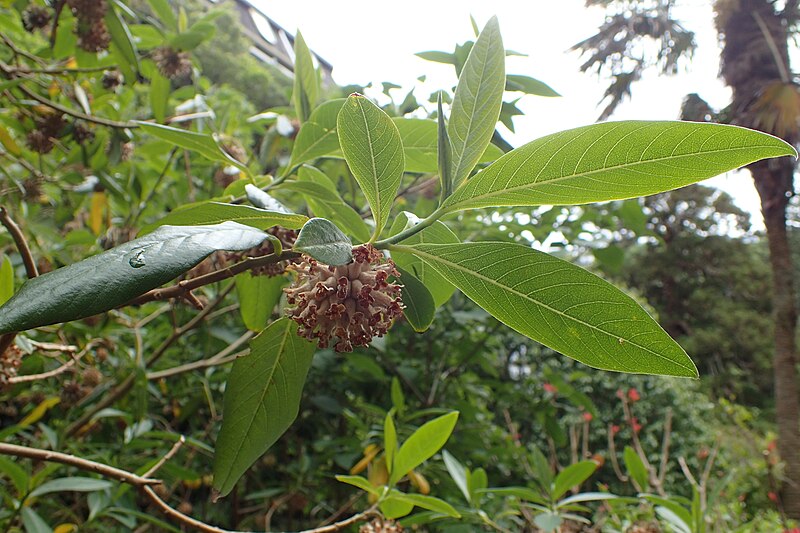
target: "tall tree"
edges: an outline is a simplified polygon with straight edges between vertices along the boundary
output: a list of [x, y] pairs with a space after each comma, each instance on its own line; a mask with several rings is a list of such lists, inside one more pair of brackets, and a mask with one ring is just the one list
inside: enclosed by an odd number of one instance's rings
[[[788, 51], [788, 43], [798, 35], [798, 1], [779, 2], [772, 0], [717, 0], [714, 5], [717, 30], [723, 42], [720, 75], [732, 91], [732, 101], [721, 113], [714, 113], [695, 96], [687, 101], [687, 108], [706, 110], [699, 116], [686, 117], [727, 122], [761, 130], [797, 144], [800, 113], [800, 92], [792, 79]], [[796, 163], [792, 158], [785, 157], [749, 166], [760, 200], [767, 233], [773, 282], [774, 357], [773, 361], [776, 405], [776, 419], [779, 435], [778, 447], [786, 468], [782, 502], [787, 515], [800, 519], [800, 400], [798, 393], [796, 330], [797, 317], [793, 270], [786, 226], [788, 201], [794, 193], [793, 180]], [[611, 72], [612, 81], [606, 94], [609, 102], [601, 118], [608, 117], [625, 96], [630, 96], [632, 84], [640, 78], [645, 69], [655, 67], [667, 74], [675, 73], [680, 59], [689, 57], [695, 47], [693, 34], [682, 26], [672, 12], [674, 0], [587, 0], [587, 5], [606, 6], [608, 15], [598, 34], [574, 46], [589, 56], [581, 69]]]

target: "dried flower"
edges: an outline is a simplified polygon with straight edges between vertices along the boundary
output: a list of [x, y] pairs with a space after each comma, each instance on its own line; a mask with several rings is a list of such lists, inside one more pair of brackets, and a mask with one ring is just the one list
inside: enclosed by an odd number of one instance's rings
[[[265, 241], [261, 246], [247, 250], [243, 252], [226, 254], [227, 259], [232, 262], [238, 262], [250, 257], [259, 257], [272, 254], [275, 250], [271, 241]], [[250, 271], [253, 276], [264, 275], [272, 277], [284, 274], [287, 266], [291, 262], [299, 262], [296, 260], [287, 260], [261, 266], [254, 268]], [[297, 231], [288, 229], [280, 226], [275, 226], [267, 230], [268, 233], [276, 237], [280, 240], [282, 247], [287, 249], [292, 247], [297, 238]]]
[[79, 144], [83, 144], [87, 142], [91, 142], [94, 138], [94, 133], [88, 126], [85, 122], [81, 121], [76, 121], [73, 126], [73, 133], [72, 131], [73, 139]]
[[178, 51], [170, 47], [161, 47], [152, 52], [152, 58], [157, 65], [161, 74], [171, 79], [187, 76], [191, 73], [192, 65], [189, 54], [185, 52]]
[[362, 525], [359, 529], [359, 533], [400, 533], [404, 531], [404, 528], [398, 523], [392, 520], [381, 518], [376, 518], [366, 524]]
[[22, 13], [22, 23], [26, 31], [31, 32], [37, 29], [44, 28], [50, 22], [52, 14], [50, 9], [42, 6], [34, 5], [29, 5]]
[[120, 85], [124, 82], [124, 78], [120, 71], [116, 70], [112, 70], [108, 71], [104, 71], [101, 80], [102, 85], [104, 89], [109, 90], [114, 90]]
[[0, 392], [8, 386], [11, 379], [16, 376], [22, 361], [22, 352], [17, 346], [13, 345], [6, 349], [4, 353], [0, 355]]
[[389, 276], [400, 276], [391, 260], [385, 260], [382, 254], [371, 245], [362, 245], [353, 250], [353, 263], [341, 266], [322, 265], [305, 256], [301, 263], [289, 265], [286, 269], [296, 273], [296, 281], [288, 288], [284, 289], [289, 305], [286, 313], [299, 325], [298, 334], [310, 340], [318, 339], [319, 348], [326, 348], [335, 339], [334, 349], [338, 352], [351, 352], [354, 346], [367, 346], [375, 336], [382, 337], [402, 313], [401, 286], [388, 281]]
[[78, 34], [78, 46], [87, 52], [96, 53], [107, 49], [112, 39], [105, 22], [102, 18], [100, 19], [92, 20], [85, 23], [79, 23]]

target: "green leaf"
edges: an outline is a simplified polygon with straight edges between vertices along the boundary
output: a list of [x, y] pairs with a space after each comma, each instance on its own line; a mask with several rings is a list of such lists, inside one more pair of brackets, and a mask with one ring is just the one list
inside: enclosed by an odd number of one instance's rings
[[391, 391], [390, 391], [392, 402], [395, 412], [402, 413], [405, 408], [405, 399], [401, 385], [399, 380], [396, 376], [392, 378], [391, 387]]
[[398, 270], [401, 275], [399, 280], [402, 286], [402, 298], [405, 306], [403, 313], [409, 323], [416, 332], [423, 332], [427, 330], [433, 321], [435, 315], [436, 307], [431, 293], [423, 283], [409, 272], [398, 267]]
[[247, 469], [276, 442], [297, 417], [302, 390], [314, 351], [314, 344], [296, 335], [297, 325], [286, 317], [274, 322], [250, 342], [250, 354], [235, 360], [226, 386], [222, 427], [217, 440], [214, 461], [214, 486], [222, 496], [227, 495]]
[[428, 422], [416, 430], [401, 446], [395, 458], [390, 480], [391, 485], [395, 484], [399, 479], [431, 457], [442, 448], [450, 436], [455, 426], [458, 416], [458, 412], [454, 411]]
[[623, 460], [629, 475], [639, 491], [645, 491], [649, 486], [649, 477], [646, 466], [635, 450], [630, 446], [626, 446], [623, 453]]
[[325, 264], [334, 266], [346, 264], [352, 262], [352, 241], [334, 224], [325, 218], [312, 218], [303, 226], [293, 246], [293, 250], [304, 253]]
[[455, 56], [451, 53], [440, 51], [424, 51], [413, 54], [416, 56], [429, 61], [447, 64], [455, 65]]
[[536, 341], [592, 367], [623, 372], [697, 377], [697, 369], [683, 350], [633, 299], [609, 283], [578, 266], [522, 245], [498, 242], [456, 244], [422, 244], [395, 248], [414, 253], [488, 312], [510, 327]]
[[468, 503], [472, 503], [471, 492], [468, 486], [468, 479], [469, 471], [453, 456], [447, 451], [447, 450], [443, 450], [442, 453], [443, 459], [448, 472], [458, 488], [460, 489]]
[[12, 297], [14, 293], [14, 270], [9, 258], [4, 255], [0, 255], [0, 305], [2, 305]]
[[164, 122], [166, 116], [168, 100], [170, 92], [170, 83], [169, 79], [160, 74], [155, 68], [151, 76], [150, 87], [150, 102], [154, 118], [159, 122]]
[[43, 518], [37, 514], [34, 510], [27, 506], [22, 508], [21, 512], [22, 520], [26, 533], [52, 533], [53, 531]]
[[484, 469], [480, 467], [471, 472], [467, 469], [467, 485], [471, 496], [470, 500], [475, 508], [480, 508], [480, 491], [488, 487], [488, 477]]
[[155, 223], [147, 225], [140, 231], [140, 235], [145, 235], [164, 225], [191, 226], [212, 224], [227, 221], [233, 221], [248, 226], [264, 230], [276, 226], [281, 226], [291, 229], [299, 229], [309, 220], [306, 216], [298, 214], [270, 211], [243, 205], [229, 204], [218, 202], [202, 202], [179, 207]]
[[107, 11], [104, 19], [111, 37], [112, 42], [118, 49], [121, 55], [132, 70], [139, 71], [138, 55], [130, 30], [123, 18], [119, 14], [118, 9], [126, 7], [124, 5], [120, 6], [118, 1], [114, 0]]
[[148, 0], [149, 4], [162, 23], [170, 30], [177, 33], [178, 27], [177, 19], [168, 0]]
[[56, 492], [72, 491], [73, 492], [90, 492], [104, 490], [114, 485], [113, 483], [107, 480], [82, 477], [66, 477], [45, 482], [29, 493], [29, 497], [36, 497]]
[[250, 202], [257, 208], [285, 213], [292, 213], [286, 207], [268, 193], [253, 184], [247, 183], [244, 187], [245, 194]]
[[594, 461], [586, 460], [568, 466], [558, 473], [552, 485], [551, 498], [555, 501], [572, 488], [580, 485], [584, 482], [597, 470], [598, 466]]
[[668, 523], [675, 532], [676, 533], [696, 533], [691, 526], [691, 518], [689, 522], [684, 521], [682, 517], [669, 508], [660, 506], [656, 506], [655, 511], [659, 518]]
[[193, 50], [204, 42], [213, 38], [216, 31], [216, 25], [209, 21], [198, 21], [185, 31], [171, 38], [169, 41], [170, 46], [176, 50], [189, 51]]
[[384, 426], [384, 446], [385, 460], [388, 473], [391, 474], [393, 467], [395, 455], [397, 451], [397, 433], [391, 412], [385, 417]]
[[506, 91], [518, 91], [528, 94], [546, 97], [560, 97], [561, 95], [543, 82], [537, 79], [528, 76], [520, 75], [515, 75], [509, 74], [506, 78]]
[[683, 523], [686, 529], [690, 530], [689, 526], [692, 522], [692, 517], [691, 512], [677, 502], [671, 499], [652, 494], [639, 494], [640, 497], [652, 503], [668, 510]]
[[558, 502], [557, 507], [563, 507], [577, 503], [610, 500], [619, 498], [619, 496], [610, 493], [598, 492], [583, 492], [568, 497]]
[[471, 50], [459, 77], [448, 125], [448, 132], [452, 149], [452, 175], [454, 187], [458, 187], [468, 176], [490, 143], [500, 114], [505, 83], [505, 55], [497, 17], [492, 17], [486, 25]]
[[[428, 119], [398, 117], [392, 119], [400, 132], [405, 160], [405, 171], [417, 173], [437, 173], [441, 172], [439, 168], [438, 126], [436, 121]], [[478, 163], [488, 163], [496, 160], [503, 155], [503, 150], [490, 143], [479, 159]]]
[[440, 499], [430, 496], [419, 494], [409, 494], [393, 490], [391, 493], [390, 498], [410, 503], [416, 506], [446, 515], [455, 518], [460, 518], [461, 515], [448, 503]]
[[657, 193], [688, 185], [765, 158], [796, 155], [795, 149], [780, 139], [763, 133], [735, 126], [705, 123], [625, 121], [601, 123], [548, 135], [507, 153], [456, 191], [443, 205], [446, 212], [494, 206], [570, 205], [629, 198]]
[[249, 271], [236, 276], [235, 281], [241, 316], [246, 327], [252, 331], [261, 331], [265, 326], [282, 294], [282, 288], [288, 282], [284, 276], [269, 276], [263, 275], [253, 276]]
[[388, 115], [368, 99], [355, 93], [349, 97], [339, 113], [337, 124], [340, 144], [346, 161], [350, 169], [368, 201], [375, 221], [374, 236], [380, 235], [388, 219], [389, 214], [402, 178], [404, 166], [403, 146], [398, 129]]
[[447, 126], [442, 105], [442, 92], [440, 91], [437, 98], [437, 168], [439, 174], [441, 190], [441, 198], [444, 199], [451, 195], [453, 191], [452, 156], [452, 147], [447, 130]]
[[323, 103], [313, 111], [308, 119], [301, 127], [293, 145], [290, 168], [323, 156], [339, 151], [340, 147], [337, 131], [337, 118], [346, 100], [342, 99], [335, 99]]
[[552, 512], [547, 512], [534, 516], [534, 523], [546, 533], [551, 533], [556, 531], [561, 525], [563, 520], [560, 515]]
[[414, 503], [407, 500], [398, 498], [394, 496], [389, 496], [379, 504], [379, 508], [384, 516], [389, 519], [393, 519], [400, 518], [409, 514], [414, 509]]
[[338, 481], [352, 485], [374, 495], [379, 496], [381, 495], [381, 490], [370, 483], [367, 479], [360, 476], [346, 475], [336, 475], [335, 477]]
[[234, 166], [249, 174], [249, 169], [242, 163], [232, 157], [222, 149], [212, 135], [180, 129], [169, 126], [139, 121], [138, 123], [142, 130], [147, 133], [181, 148], [188, 150], [211, 160]]
[[234, 222], [226, 222], [218, 225], [185, 227], [177, 226], [164, 226], [149, 234], [84, 260], [28, 280], [13, 297], [0, 308], [0, 332], [20, 331], [47, 325], [75, 320], [104, 312], [126, 303], [137, 296], [169, 281], [191, 268], [213, 252], [222, 250], [241, 251], [258, 246], [266, 237], [265, 233]]
[[530, 488], [524, 487], [504, 487], [500, 488], [487, 488], [476, 492], [481, 493], [488, 493], [503, 496], [508, 496], [517, 498], [521, 500], [527, 501], [541, 505], [547, 505], [550, 503], [538, 493]]
[[301, 123], [306, 121], [309, 117], [316, 104], [319, 93], [319, 80], [318, 75], [314, 67], [311, 53], [304, 40], [299, 30], [296, 34], [294, 42], [294, 73], [293, 100], [297, 116]]
[[[398, 267], [411, 273], [418, 279], [423, 282], [433, 297], [435, 305], [438, 308], [450, 299], [455, 290], [455, 286], [448, 281], [435, 270], [426, 263], [411, 253], [399, 251], [392, 251], [392, 257]], [[442, 222], [436, 221], [431, 226], [404, 240], [404, 244], [432, 243], [437, 244], [452, 244], [460, 242], [457, 236]], [[398, 233], [402, 230], [417, 224], [420, 220], [410, 212], [401, 212], [394, 220], [390, 233], [393, 235]]]
[[0, 457], [0, 472], [9, 478], [17, 492], [18, 496], [24, 496], [27, 491], [29, 476], [18, 464], [5, 457]]

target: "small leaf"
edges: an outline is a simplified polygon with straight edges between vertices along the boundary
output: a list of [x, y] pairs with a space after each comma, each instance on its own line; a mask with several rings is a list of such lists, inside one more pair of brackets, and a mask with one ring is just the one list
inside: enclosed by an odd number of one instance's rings
[[171, 38], [169, 41], [170, 46], [176, 50], [189, 51], [193, 50], [206, 41], [210, 40], [216, 32], [216, 25], [209, 21], [201, 21], [197, 22], [185, 31]]
[[25, 428], [34, 424], [40, 420], [51, 408], [60, 403], [61, 400], [59, 396], [53, 396], [55, 397], [50, 397], [43, 400], [24, 417], [17, 425], [21, 428]]
[[369, 203], [376, 224], [374, 235], [380, 235], [388, 219], [389, 214], [402, 178], [404, 166], [403, 146], [398, 129], [386, 113], [368, 99], [358, 94], [352, 94], [340, 111], [337, 121], [337, 127], [341, 148], [348, 165]]
[[534, 516], [534, 523], [546, 533], [551, 533], [556, 531], [561, 525], [563, 520], [558, 514], [551, 512], [547, 512]]
[[384, 425], [384, 445], [386, 466], [389, 474], [392, 473], [395, 455], [397, 451], [397, 434], [394, 422], [390, 411], [385, 418]]
[[0, 305], [2, 305], [12, 297], [14, 293], [14, 270], [9, 258], [4, 255], [0, 255]]
[[376, 496], [381, 496], [381, 490], [373, 485], [366, 479], [360, 476], [346, 475], [336, 475], [335, 477], [338, 481], [352, 485]]
[[685, 186], [762, 159], [783, 156], [796, 156], [794, 148], [782, 140], [764, 133], [735, 126], [705, 123], [624, 121], [595, 124], [542, 137], [506, 154], [457, 190], [442, 204], [447, 212], [475, 208], [507, 206], [569, 205], [630, 198], [657, 193]]
[[447, 64], [455, 65], [455, 56], [451, 53], [440, 51], [424, 51], [413, 54], [416, 56], [429, 61]]
[[337, 117], [346, 99], [335, 99], [323, 103], [313, 111], [308, 119], [301, 127], [293, 145], [291, 160], [289, 167], [293, 168], [301, 164], [326, 155], [339, 151], [340, 147], [337, 131]]
[[127, 24], [117, 11], [125, 6], [120, 6], [117, 0], [115, 0], [106, 12], [104, 19], [113, 43], [119, 50], [121, 55], [132, 70], [139, 71], [138, 54], [130, 30]]
[[458, 187], [468, 176], [490, 143], [500, 114], [505, 83], [505, 54], [497, 18], [493, 16], [486, 25], [469, 53], [459, 77], [448, 125], [448, 132], [452, 149], [452, 178], [454, 187]]
[[265, 230], [275, 226], [280, 226], [290, 229], [299, 229], [308, 221], [307, 217], [299, 214], [270, 211], [243, 205], [229, 204], [217, 202], [202, 202], [179, 207], [155, 223], [147, 225], [140, 231], [140, 235], [145, 235], [164, 225], [187, 226], [196, 226], [231, 221], [259, 229]]
[[413, 246], [391, 248], [414, 253], [488, 312], [512, 328], [534, 340], [592, 367], [623, 372], [697, 377], [696, 367], [680, 346], [630, 297], [609, 283], [580, 267], [523, 245], [499, 242], [452, 244], [418, 244]]
[[578, 503], [619, 499], [619, 496], [610, 493], [598, 492], [583, 492], [568, 497], [558, 502], [558, 507], [562, 507], [573, 504]]
[[470, 500], [474, 507], [480, 507], [480, 491], [488, 487], [488, 477], [484, 469], [480, 467], [471, 472], [467, 470], [468, 477], [467, 482], [468, 487], [471, 498]]
[[178, 27], [177, 19], [168, 0], [148, 0], [149, 4], [162, 23], [167, 27], [165, 28], [177, 33]]
[[391, 389], [391, 397], [394, 408], [397, 413], [402, 413], [405, 408], [405, 399], [400, 382], [396, 376], [392, 378]]
[[527, 487], [503, 487], [499, 488], [487, 488], [476, 492], [482, 493], [488, 493], [497, 495], [514, 497], [524, 501], [535, 503], [541, 505], [547, 505], [550, 503], [537, 492]]
[[153, 116], [157, 122], [164, 122], [166, 117], [168, 101], [171, 87], [169, 79], [162, 75], [157, 69], [153, 69], [150, 80], [150, 102], [153, 112]]
[[516, 75], [508, 74], [506, 80], [505, 91], [518, 91], [533, 95], [547, 97], [558, 97], [562, 96], [546, 84], [537, 79], [528, 76], [520, 75]]
[[204, 134], [163, 125], [139, 121], [138, 123], [142, 130], [151, 135], [177, 146], [198, 154], [208, 159], [237, 167], [245, 173], [249, 173], [249, 169], [241, 162], [232, 157], [220, 147], [216, 140], [209, 134]]
[[636, 486], [637, 490], [641, 492], [647, 490], [649, 486], [649, 477], [646, 466], [635, 450], [631, 446], [626, 446], [623, 453], [623, 460], [629, 475]]
[[8, 152], [15, 156], [18, 156], [22, 153], [18, 145], [7, 129], [4, 126], [0, 125], [0, 143], [6, 150]]
[[112, 482], [106, 480], [82, 477], [66, 477], [46, 482], [29, 493], [29, 497], [36, 497], [55, 492], [73, 491], [74, 492], [92, 492], [106, 489], [114, 485]]
[[455, 426], [458, 416], [458, 412], [454, 411], [428, 422], [415, 431], [401, 446], [395, 458], [389, 484], [393, 485], [407, 473], [415, 468], [431, 457], [442, 448], [450, 436]]
[[580, 485], [584, 482], [597, 470], [598, 466], [594, 461], [586, 460], [568, 466], [561, 471], [556, 477], [552, 486], [551, 499], [556, 500], [572, 488]]
[[379, 508], [384, 516], [389, 519], [396, 519], [407, 515], [414, 509], [414, 503], [407, 500], [398, 498], [394, 496], [389, 496], [380, 503]]
[[257, 246], [266, 239], [266, 233], [232, 221], [210, 226], [164, 226], [149, 234], [102, 253], [27, 281], [13, 297], [0, 308], [0, 332], [21, 331], [46, 325], [80, 319], [104, 312], [126, 303], [132, 299], [173, 279], [194, 266], [211, 253], [222, 250], [241, 251]]
[[102, 229], [105, 214], [108, 207], [108, 202], [107, 197], [104, 191], [92, 193], [91, 200], [91, 205], [89, 215], [89, 227], [95, 235], [99, 235]]
[[288, 282], [284, 276], [267, 276], [263, 275], [253, 276], [249, 271], [236, 276], [235, 280], [240, 313], [246, 327], [252, 331], [261, 331], [265, 326], [282, 294], [282, 288]]
[[252, 184], [249, 183], [245, 185], [245, 192], [248, 199], [255, 207], [262, 209], [284, 213], [292, 213], [285, 206], [266, 192]]
[[443, 450], [442, 454], [445, 465], [451, 477], [461, 491], [468, 503], [472, 502], [471, 492], [468, 486], [468, 479], [469, 471], [453, 456], [447, 451], [447, 450]]
[[40, 515], [38, 515], [34, 510], [26, 506], [21, 509], [22, 520], [26, 533], [53, 533], [53, 531]]
[[29, 477], [26, 471], [16, 463], [5, 457], [0, 457], [0, 472], [9, 478], [17, 492], [17, 496], [24, 496], [27, 492]]
[[276, 442], [297, 417], [301, 395], [314, 352], [314, 345], [297, 336], [295, 323], [287, 318], [282, 318], [274, 322], [250, 342], [250, 353], [234, 362], [226, 387], [224, 399], [223, 423], [217, 440], [214, 461], [214, 486], [222, 496], [228, 495], [238, 480], [253, 463]]
[[460, 518], [461, 515], [448, 503], [438, 498], [420, 494], [409, 494], [393, 490], [389, 498], [410, 503], [416, 506], [446, 515], [455, 518]]
[[402, 300], [405, 307], [403, 310], [404, 315], [414, 330], [419, 333], [426, 331], [430, 326], [434, 319], [436, 308], [433, 298], [430, 292], [424, 284], [410, 273], [398, 267], [398, 270], [401, 275], [399, 279], [402, 286]]
[[293, 246], [293, 250], [304, 253], [324, 264], [334, 266], [346, 264], [352, 262], [352, 242], [335, 224], [323, 218], [311, 218], [302, 228]]
[[301, 123], [306, 121], [309, 117], [316, 104], [319, 93], [319, 80], [318, 75], [314, 67], [311, 53], [304, 40], [299, 30], [296, 34], [294, 42], [294, 73], [293, 100], [297, 116]]

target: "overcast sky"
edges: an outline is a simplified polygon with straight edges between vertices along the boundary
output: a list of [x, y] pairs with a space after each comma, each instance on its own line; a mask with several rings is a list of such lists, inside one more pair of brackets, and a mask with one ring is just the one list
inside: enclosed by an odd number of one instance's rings
[[[290, 31], [300, 29], [310, 47], [333, 65], [333, 78], [339, 85], [374, 83], [378, 88], [370, 96], [379, 96], [382, 81], [389, 81], [408, 89], [417, 86], [417, 98], [422, 102], [435, 90], [454, 86], [456, 79], [453, 67], [426, 61], [414, 56], [415, 52], [430, 50], [452, 51], [456, 43], [474, 38], [469, 18], [473, 15], [481, 27], [493, 14], [498, 16], [505, 47], [529, 55], [523, 58], [509, 57], [506, 72], [535, 77], [547, 83], [561, 94], [561, 98], [524, 97], [518, 105], [526, 114], [515, 118], [516, 133], [504, 135], [513, 145], [518, 146], [548, 133], [592, 123], [603, 109], [597, 105], [608, 82], [592, 74], [580, 74], [581, 57], [568, 48], [595, 33], [604, 16], [603, 9], [585, 7], [583, 0], [526, 0], [463, 0], [459, 1], [407, 0], [403, 3], [342, 1], [338, 0], [292, 1], [254, 0], [272, 19]], [[717, 78], [719, 66], [719, 46], [714, 26], [710, 0], [679, 0], [675, 14], [687, 28], [695, 32], [698, 49], [685, 71], [674, 77], [659, 76], [654, 72], [634, 86], [633, 99], [624, 103], [611, 119], [677, 119], [683, 96], [695, 91], [715, 108], [728, 104], [730, 93]], [[761, 225], [758, 198], [748, 173], [739, 171], [706, 182], [732, 193], [738, 204], [752, 213], [754, 223]], [[394, 98], [401, 101], [405, 91], [397, 90]], [[421, 75], [427, 76], [424, 85], [416, 80]]]

